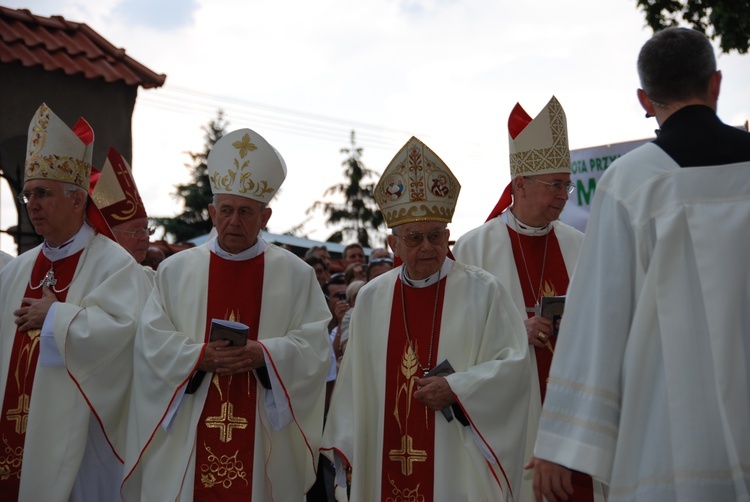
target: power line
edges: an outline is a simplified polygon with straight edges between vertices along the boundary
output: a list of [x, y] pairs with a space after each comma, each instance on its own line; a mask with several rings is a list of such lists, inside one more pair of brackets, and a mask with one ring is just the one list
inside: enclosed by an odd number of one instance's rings
[[[166, 86], [155, 92], [142, 93], [139, 99], [139, 104], [169, 112], [187, 114], [210, 114], [218, 108], [223, 109], [228, 117], [259, 124], [271, 130], [323, 140], [340, 143], [343, 137], [348, 137], [351, 130], [355, 130], [359, 141], [369, 147], [385, 151], [392, 151], [401, 146], [404, 137], [413, 134], [406, 131], [379, 126], [362, 122], [315, 114], [226, 96], [222, 96], [177, 86]], [[468, 160], [477, 161], [480, 156], [481, 145], [474, 142], [452, 139], [453, 143], [461, 146]], [[425, 142], [431, 135], [419, 135]]]

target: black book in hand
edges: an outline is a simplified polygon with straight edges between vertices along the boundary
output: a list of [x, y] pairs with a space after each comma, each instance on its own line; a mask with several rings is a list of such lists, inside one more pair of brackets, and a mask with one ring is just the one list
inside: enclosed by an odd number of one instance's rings
[[[466, 426], [470, 424], [463, 411], [457, 403], [455, 403], [440, 410], [447, 422], [451, 422], [455, 416], [462, 425]], [[425, 377], [440, 376], [447, 376], [456, 372], [447, 359], [440, 363], [426, 374]]]
[[541, 300], [540, 313], [541, 317], [549, 318], [553, 325], [553, 331], [552, 336], [554, 337], [558, 335], [559, 329], [558, 324], [563, 314], [566, 300], [566, 296], [555, 296], [551, 297], [542, 297]]
[[209, 337], [209, 341], [211, 342], [219, 340], [227, 340], [230, 342], [229, 346], [233, 347], [246, 345], [249, 331], [249, 326], [239, 322], [217, 319], [212, 319]]
[[[211, 322], [209, 337], [209, 342], [220, 340], [228, 340], [230, 347], [246, 345], [249, 331], [249, 326], [242, 323], [214, 318]], [[194, 394], [202, 382], [206, 372], [201, 370], [197, 370], [188, 383], [186, 390], [187, 394]]]

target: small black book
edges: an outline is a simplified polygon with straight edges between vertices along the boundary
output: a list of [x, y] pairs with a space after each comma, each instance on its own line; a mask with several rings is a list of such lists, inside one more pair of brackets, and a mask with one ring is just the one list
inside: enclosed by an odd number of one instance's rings
[[559, 331], [558, 322], [562, 317], [565, 305], [566, 297], [564, 296], [554, 296], [550, 297], [541, 297], [541, 316], [550, 319], [553, 325], [553, 330], [552, 337], [557, 336]]
[[[455, 403], [440, 410], [447, 422], [451, 422], [455, 416], [462, 425], [468, 426], [469, 422], [460, 406], [456, 403]], [[456, 372], [448, 360], [445, 359], [426, 374], [425, 377], [442, 376], [447, 376]]]
[[249, 331], [249, 327], [243, 323], [218, 319], [212, 319], [210, 328], [209, 341], [211, 342], [219, 340], [227, 340], [230, 342], [230, 346], [242, 346], [246, 345]]
[[[242, 346], [246, 345], [249, 332], [249, 327], [242, 323], [214, 318], [211, 322], [209, 337], [209, 342], [220, 340], [227, 340], [230, 342], [229, 346]], [[194, 394], [202, 382], [206, 372], [201, 370], [197, 370], [188, 383], [186, 390], [187, 394]]]

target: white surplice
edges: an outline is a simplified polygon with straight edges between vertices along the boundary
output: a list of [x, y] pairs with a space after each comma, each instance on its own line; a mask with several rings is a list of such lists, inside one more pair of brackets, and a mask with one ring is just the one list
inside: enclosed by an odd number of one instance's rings
[[[479, 268], [454, 263], [447, 276], [436, 361], [448, 360], [457, 373], [445, 377], [472, 425], [464, 427], [456, 419], [449, 423], [439, 413], [435, 420], [435, 449], [434, 501], [470, 500], [475, 501], [512, 500], [505, 479], [506, 474], [515, 494], [520, 484], [529, 394], [529, 371], [528, 346], [522, 321], [508, 293], [494, 277]], [[402, 267], [397, 267], [366, 284], [359, 292], [350, 327], [350, 337], [334, 391], [322, 443], [323, 452], [337, 463], [337, 476], [341, 485], [341, 454], [352, 466], [351, 501], [381, 501], [382, 451], [386, 357], [394, 289]]]
[[721, 166], [680, 168], [664, 151], [650, 142], [617, 160], [599, 181], [578, 266], [572, 282], [553, 362], [535, 450], [536, 456], [588, 473], [610, 485], [609, 499], [615, 501], [750, 500], [750, 251], [750, 163]]
[[[198, 364], [204, 345], [211, 241], [204, 245], [177, 253], [160, 264], [155, 279], [155, 286], [145, 308], [136, 338], [134, 378], [123, 489], [124, 500], [139, 501], [192, 500], [194, 482], [196, 429], [207, 394], [211, 374], [207, 374], [198, 390], [192, 395], [184, 395], [184, 385]], [[273, 389], [268, 391], [258, 383], [255, 424], [255, 451], [252, 473], [252, 500], [302, 500], [305, 492], [314, 482], [323, 423], [325, 381], [329, 365], [330, 350], [327, 330], [330, 314], [312, 268], [287, 251], [269, 243], [264, 252], [264, 272], [258, 341], [262, 343]], [[275, 400], [276, 409], [288, 409], [292, 422], [280, 425], [264, 404]], [[179, 408], [170, 408], [174, 401], [180, 401]], [[165, 421], [168, 411], [175, 414]]]

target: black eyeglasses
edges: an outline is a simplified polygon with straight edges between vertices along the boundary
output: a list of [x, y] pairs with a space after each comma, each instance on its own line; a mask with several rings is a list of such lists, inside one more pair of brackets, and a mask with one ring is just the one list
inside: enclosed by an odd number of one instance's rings
[[394, 234], [395, 237], [402, 239], [407, 247], [416, 247], [420, 245], [425, 237], [426, 237], [431, 245], [441, 245], [446, 242], [447, 234], [447, 230], [443, 229], [441, 230], [432, 230], [426, 233], [415, 231], [411, 231], [403, 235]]
[[128, 230], [114, 228], [113, 231], [117, 232], [130, 235], [131, 237], [142, 236], [153, 236], [157, 228], [153, 227], [146, 227], [144, 228], [140, 228], [133, 230], [128, 231]]
[[17, 197], [17, 199], [21, 204], [26, 205], [31, 201], [31, 197], [33, 196], [37, 199], [41, 200], [52, 196], [56, 192], [48, 188], [38, 187], [31, 191], [24, 191], [20, 193]]
[[524, 175], [524, 178], [530, 181], [540, 183], [546, 186], [546, 187], [550, 192], [557, 193], [564, 189], [568, 194], [572, 194], [576, 187], [573, 183], [569, 182], [556, 181], [551, 183], [530, 177]]

